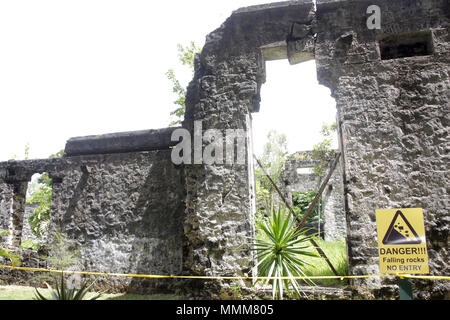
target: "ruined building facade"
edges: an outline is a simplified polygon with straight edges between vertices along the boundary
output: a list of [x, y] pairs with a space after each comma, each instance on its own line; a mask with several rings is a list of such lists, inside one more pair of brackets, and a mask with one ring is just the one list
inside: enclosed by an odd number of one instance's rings
[[[259, 112], [260, 92], [265, 79], [265, 61], [286, 58], [293, 64], [315, 58], [319, 82], [329, 88], [336, 100], [338, 132], [340, 145], [350, 275], [379, 274], [375, 216], [375, 209], [423, 207], [431, 275], [449, 274], [448, 232], [449, 228], [448, 202], [449, 90], [449, 19], [450, 9], [448, 0], [335, 0], [318, 0], [316, 8], [310, 0], [277, 3], [238, 9], [219, 28], [208, 35], [201, 54], [195, 60], [195, 75], [187, 90], [186, 113], [182, 126], [194, 133], [194, 121], [202, 121], [202, 129], [243, 129], [247, 131], [246, 148], [247, 160], [245, 164], [203, 164], [176, 166], [170, 160], [170, 129], [72, 139], [66, 146], [67, 156], [61, 159], [0, 162], [0, 228], [11, 228], [11, 244], [18, 245], [27, 183], [34, 172], [48, 172], [53, 179], [52, 225], [57, 226], [82, 245], [85, 269], [105, 272], [240, 276], [251, 273], [255, 260], [253, 252], [244, 247], [254, 235], [253, 221], [255, 204], [251, 129], [252, 113]], [[354, 295], [372, 298], [392, 297], [398, 289], [394, 278], [371, 278], [351, 280]], [[414, 280], [415, 298], [443, 298], [448, 291], [448, 283], [441, 281]], [[201, 280], [191, 283], [205, 289], [217, 290], [215, 285]], [[374, 5], [378, 7], [381, 21], [370, 20], [375, 11], [367, 10]], [[133, 286], [132, 280], [115, 280], [118, 287]], [[149, 281], [139, 287], [156, 287], [155, 282]]]

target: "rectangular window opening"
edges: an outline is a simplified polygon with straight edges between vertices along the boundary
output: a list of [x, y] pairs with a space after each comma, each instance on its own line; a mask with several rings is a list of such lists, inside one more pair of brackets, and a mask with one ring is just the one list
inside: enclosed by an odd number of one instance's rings
[[432, 55], [434, 51], [433, 39], [431, 31], [419, 31], [421, 32], [408, 33], [404, 33], [379, 37], [379, 45], [382, 60], [387, 60], [404, 58], [418, 56]]

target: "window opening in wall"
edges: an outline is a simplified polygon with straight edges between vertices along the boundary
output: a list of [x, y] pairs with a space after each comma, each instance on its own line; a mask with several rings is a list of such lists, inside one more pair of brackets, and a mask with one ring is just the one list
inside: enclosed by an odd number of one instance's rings
[[433, 54], [434, 49], [433, 44], [433, 40], [431, 31], [420, 31], [422, 32], [406, 33], [383, 36], [379, 38], [379, 43], [381, 58], [383, 60], [397, 59], [402, 58], [418, 56], [424, 56]]
[[49, 176], [49, 174], [44, 172], [45, 173], [37, 173], [33, 175], [29, 184], [28, 185], [22, 236], [22, 247], [36, 250], [39, 248], [39, 244], [43, 239], [45, 237], [50, 219], [50, 211], [53, 185], [52, 180]]
[[[289, 185], [291, 179], [295, 176], [300, 176], [304, 174], [310, 176], [315, 174], [314, 164], [307, 168], [295, 167], [295, 157], [307, 157], [301, 160], [309, 161], [313, 150], [317, 150], [319, 155], [328, 149], [332, 152], [338, 149], [337, 130], [330, 129], [336, 121], [336, 106], [328, 88], [318, 84], [316, 73], [316, 65], [314, 59], [292, 66], [285, 60], [266, 61], [266, 81], [261, 88], [261, 100], [259, 112], [252, 113], [252, 143], [255, 154], [268, 174], [278, 187], [288, 203], [300, 217], [300, 219], [318, 191], [320, 184], [316, 182], [317, 190], [296, 190]], [[268, 221], [271, 208], [283, 204], [284, 200], [280, 196], [259, 165], [255, 163], [256, 214], [254, 218], [257, 222], [256, 233], [257, 240], [265, 237], [264, 232], [258, 229], [258, 223]], [[331, 262], [339, 274], [346, 275], [348, 271], [345, 235], [341, 239], [328, 241], [316, 236], [316, 242], [327, 251]], [[309, 261], [311, 265], [305, 268], [305, 273], [312, 276], [317, 275], [325, 276], [334, 274], [324, 259], [318, 255]], [[323, 235], [326, 230], [326, 222], [324, 218], [322, 200], [307, 221], [309, 227], [313, 227]], [[283, 56], [277, 53], [275, 46], [269, 46], [272, 59], [279, 59]], [[344, 283], [340, 281], [317, 281], [322, 285], [335, 285]], [[310, 151], [307, 156], [299, 155], [299, 151]], [[325, 136], [322, 130], [325, 124], [329, 130]], [[326, 175], [328, 169], [324, 166], [322, 175]], [[312, 249], [313, 253], [317, 255], [317, 251]], [[345, 226], [345, 221], [341, 222]]]

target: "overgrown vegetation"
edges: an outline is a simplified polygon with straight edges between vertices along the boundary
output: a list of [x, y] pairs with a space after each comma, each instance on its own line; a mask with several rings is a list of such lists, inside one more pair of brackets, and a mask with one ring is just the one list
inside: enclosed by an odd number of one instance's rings
[[[279, 198], [273, 185], [260, 168], [255, 168], [257, 203], [259, 209], [255, 217], [259, 267], [259, 276], [266, 276], [274, 275], [279, 276], [285, 275], [292, 278], [285, 280], [271, 281], [273, 297], [282, 298], [284, 288], [289, 296], [299, 296], [300, 290], [299, 282], [293, 282], [294, 272], [298, 275], [305, 276], [335, 276], [325, 259], [319, 256], [317, 251], [311, 243], [311, 238], [323, 250], [339, 275], [346, 275], [348, 271], [346, 245], [344, 238], [338, 241], [325, 241], [315, 236], [307, 236], [303, 234], [291, 233], [296, 227], [296, 223], [288, 214], [285, 208], [280, 210], [275, 214], [267, 215], [262, 209], [273, 208], [278, 204], [274, 200]], [[287, 154], [287, 145], [286, 136], [271, 131], [260, 161], [276, 185], [279, 182]], [[332, 135], [337, 129], [336, 123], [329, 125], [323, 125], [321, 132], [323, 137], [322, 141], [314, 145], [314, 149], [311, 153], [297, 155], [308, 158], [298, 160], [314, 160], [318, 163], [313, 169], [314, 174], [320, 178], [324, 176], [329, 163], [333, 140]], [[307, 210], [317, 193], [315, 190], [308, 192], [292, 192], [292, 208], [297, 218], [302, 219]], [[323, 211], [321, 199], [308, 218], [308, 222], [316, 223], [322, 220]], [[325, 285], [341, 285], [347, 282], [339, 279], [321, 279], [315, 282]], [[309, 281], [304, 281], [308, 285], [314, 285]], [[285, 258], [289, 262], [282, 262]]]
[[[287, 256], [290, 264], [295, 264], [294, 270], [298, 272], [297, 276], [335, 276], [329, 265], [323, 258], [319, 256], [316, 250], [310, 241], [313, 239], [325, 253], [339, 275], [344, 276], [348, 274], [348, 268], [346, 247], [346, 243], [344, 239], [333, 241], [328, 241], [318, 238], [316, 234], [307, 236], [304, 229], [298, 233], [291, 233], [296, 227], [295, 221], [289, 217], [289, 214], [285, 208], [280, 209], [272, 209], [277, 211], [276, 215], [276, 220], [263, 216], [256, 224], [256, 242], [259, 246], [254, 246], [259, 250], [258, 258], [259, 264], [258, 275], [267, 277], [275, 274], [273, 270], [268, 269], [268, 265], [263, 261], [268, 261], [268, 254], [272, 255], [271, 259], [276, 261], [281, 265], [285, 255]], [[327, 286], [346, 285], [349, 281], [337, 279], [318, 279], [313, 281], [297, 281], [294, 286], [289, 280], [280, 282], [273, 282], [266, 281], [264, 282], [272, 284], [272, 293], [278, 292], [274, 298], [282, 298], [281, 287], [285, 288], [289, 285], [294, 288], [294, 292], [286, 291], [290, 297], [299, 297], [300, 295], [295, 290], [296, 284], [298, 289], [301, 283], [308, 285], [314, 285], [318, 284]], [[302, 248], [294, 248], [292, 251], [290, 247], [297, 244], [302, 243]], [[280, 219], [280, 212], [283, 212], [284, 220]], [[287, 224], [285, 229], [280, 227], [283, 223]], [[280, 239], [291, 239], [285, 242]], [[288, 255], [292, 253], [293, 259]]]
[[47, 283], [46, 284], [51, 296], [51, 299], [49, 299], [39, 292], [39, 290], [35, 287], [35, 300], [95, 300], [99, 298], [103, 293], [98, 293], [92, 296], [88, 297], [87, 295], [89, 290], [95, 282], [95, 281], [90, 284], [86, 281], [82, 283], [79, 289], [67, 287], [66, 280], [64, 277], [64, 273], [62, 271], [60, 281], [56, 283], [55, 290]]
[[[292, 192], [292, 204], [293, 202], [292, 208], [297, 217], [301, 220], [306, 212], [309, 206], [317, 194], [314, 190], [309, 192]], [[311, 214], [308, 219], [309, 222], [320, 222], [323, 218], [323, 208], [319, 202], [319, 205], [314, 208]]]
[[[186, 297], [177, 295], [169, 294], [153, 294], [147, 295], [124, 293], [103, 293], [97, 300], [175, 300], [186, 299]], [[33, 300], [35, 296], [35, 289], [32, 287], [10, 285], [12, 286], [0, 286], [0, 300]], [[43, 288], [39, 290], [42, 295], [48, 299], [52, 298], [48, 288]], [[96, 295], [96, 292], [88, 292], [85, 297], [88, 299], [92, 296]]]
[[[336, 270], [338, 274], [343, 276], [348, 275], [348, 268], [346, 242], [345, 239], [342, 239], [334, 241], [326, 241], [320, 238], [314, 238], [315, 241], [325, 253]], [[308, 257], [304, 259], [310, 264], [305, 267], [304, 271], [307, 276], [335, 276], [335, 275], [327, 263], [323, 258], [317, 256], [315, 257]], [[332, 279], [318, 279], [314, 281], [318, 284], [327, 286], [344, 285], [348, 284], [348, 280]]]
[[[306, 229], [297, 230], [295, 221], [287, 211], [285, 207], [278, 206], [278, 208], [272, 207], [267, 214], [268, 218], [263, 222], [258, 223], [257, 227], [260, 233], [254, 246], [257, 251], [258, 263], [258, 275], [262, 277], [275, 277], [275, 279], [262, 280], [263, 282], [272, 284], [272, 295], [274, 299], [283, 299], [284, 289], [290, 297], [294, 296], [299, 297], [302, 295], [300, 284], [301, 280], [295, 279], [295, 277], [302, 277], [306, 276], [304, 269], [309, 263], [305, 259], [305, 257], [314, 257], [317, 255], [311, 251], [310, 239], [312, 235], [306, 235]], [[315, 285], [311, 280], [304, 280], [308, 285]], [[282, 280], [281, 277], [287, 277]]]
[[42, 234], [44, 234], [47, 229], [48, 224], [50, 220], [50, 210], [52, 194], [52, 182], [50, 178], [47, 173], [43, 173], [37, 180], [38, 186], [31, 194], [26, 200], [27, 204], [35, 203], [39, 203], [39, 205], [28, 218], [28, 222], [33, 233], [36, 237], [41, 238]]
[[19, 255], [14, 252], [14, 251], [9, 249], [5, 246], [3, 245], [5, 237], [10, 234], [8, 231], [0, 229], [0, 257], [2, 257], [10, 260], [12, 267], [20, 265], [21, 261], [21, 259]]
[[[50, 220], [50, 212], [52, 193], [52, 180], [48, 173], [44, 173], [39, 176], [36, 182], [32, 182], [28, 188], [28, 193], [26, 201], [26, 204], [39, 203], [39, 205], [28, 218], [28, 222], [33, 233], [36, 237], [41, 238], [43, 234], [47, 231], [48, 224]], [[50, 159], [63, 157], [65, 153], [64, 150], [60, 150], [60, 151], [49, 156]]]

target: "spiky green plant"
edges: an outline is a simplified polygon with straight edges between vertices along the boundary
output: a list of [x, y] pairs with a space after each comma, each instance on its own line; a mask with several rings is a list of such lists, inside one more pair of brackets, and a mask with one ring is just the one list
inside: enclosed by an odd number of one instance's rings
[[[302, 269], [310, 263], [304, 260], [304, 256], [316, 256], [310, 249], [312, 248], [310, 240], [314, 235], [306, 235], [307, 228], [296, 230], [296, 223], [289, 215], [285, 207], [273, 208], [268, 209], [272, 212], [267, 212], [268, 219], [262, 222], [257, 222], [257, 226], [260, 230], [260, 236], [253, 245], [253, 249], [257, 250], [258, 264], [258, 272], [260, 277], [270, 277], [275, 279], [263, 279], [262, 281], [266, 283], [271, 283], [273, 299], [282, 299], [285, 289], [290, 297], [293, 293], [299, 298], [303, 293], [300, 288], [301, 280], [294, 278], [307, 276]], [[311, 280], [305, 279], [304, 282], [309, 285], [315, 285]]]
[[95, 282], [95, 281], [88, 285], [88, 282], [84, 282], [79, 289], [68, 288], [65, 284], [64, 274], [62, 271], [61, 276], [61, 281], [55, 285], [56, 290], [51, 287], [48, 283], [45, 283], [47, 286], [51, 295], [51, 299], [45, 298], [35, 287], [35, 300], [95, 300], [99, 298], [103, 293], [98, 293], [93, 296], [89, 298], [86, 296], [89, 290]]

